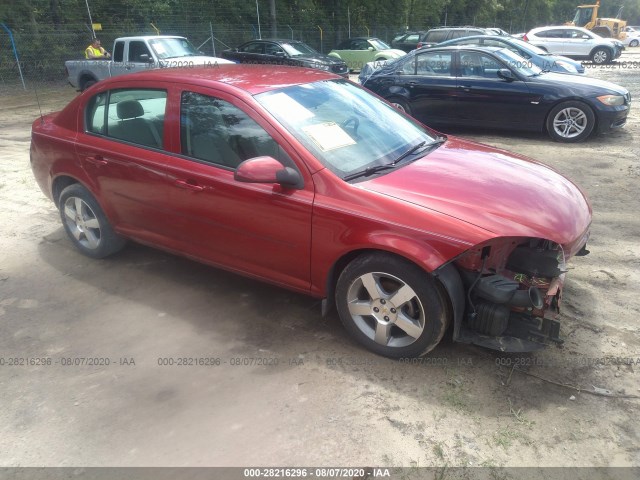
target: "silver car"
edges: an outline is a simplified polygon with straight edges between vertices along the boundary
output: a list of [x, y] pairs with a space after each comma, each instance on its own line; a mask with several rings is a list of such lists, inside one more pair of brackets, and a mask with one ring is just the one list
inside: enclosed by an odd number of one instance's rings
[[619, 40], [604, 38], [584, 28], [572, 26], [551, 26], [536, 28], [528, 32], [522, 39], [553, 54], [561, 55], [576, 59], [587, 59], [596, 64], [605, 64], [611, 62], [620, 56], [625, 47]]

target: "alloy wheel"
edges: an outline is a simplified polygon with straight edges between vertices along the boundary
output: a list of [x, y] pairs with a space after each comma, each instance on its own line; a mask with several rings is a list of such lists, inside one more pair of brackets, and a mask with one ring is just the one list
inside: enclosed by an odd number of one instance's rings
[[353, 321], [360, 331], [379, 345], [391, 347], [404, 347], [412, 344], [421, 336], [425, 327], [425, 314], [423, 306], [416, 292], [407, 284], [395, 276], [382, 272], [370, 272], [357, 277], [350, 285], [347, 295], [347, 305]]

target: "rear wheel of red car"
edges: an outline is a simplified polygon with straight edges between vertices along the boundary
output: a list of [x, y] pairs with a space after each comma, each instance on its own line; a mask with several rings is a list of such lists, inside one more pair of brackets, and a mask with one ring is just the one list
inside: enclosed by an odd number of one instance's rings
[[561, 142], [579, 142], [585, 140], [591, 133], [595, 126], [595, 116], [590, 107], [583, 103], [578, 101], [568, 101], [559, 104], [551, 110], [547, 118], [546, 126], [549, 134], [554, 140]]
[[412, 114], [411, 109], [409, 105], [404, 99], [397, 97], [392, 97], [387, 100], [391, 103], [391, 104], [399, 110], [406, 113], [406, 114], [410, 115]]
[[86, 188], [79, 184], [72, 184], [63, 190], [59, 199], [59, 208], [63, 226], [74, 245], [84, 254], [93, 258], [103, 258], [117, 252], [123, 248], [126, 242], [123, 238], [116, 234], [96, 200]]
[[345, 268], [338, 279], [335, 295], [339, 315], [347, 331], [360, 343], [373, 352], [392, 358], [414, 357], [426, 354], [438, 344], [444, 334], [448, 323], [443, 299], [435, 284], [435, 280], [426, 272], [413, 263], [393, 255], [381, 252], [358, 257]]

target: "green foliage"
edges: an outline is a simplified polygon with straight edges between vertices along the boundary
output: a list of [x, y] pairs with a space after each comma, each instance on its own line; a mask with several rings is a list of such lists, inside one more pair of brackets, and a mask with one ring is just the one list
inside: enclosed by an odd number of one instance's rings
[[[102, 24], [103, 30], [97, 33], [108, 50], [116, 37], [126, 35], [154, 34], [154, 24], [162, 33], [185, 35], [209, 54], [214, 52], [208, 35], [214, 30], [216, 51], [235, 46], [258, 35], [258, 30], [265, 38], [272, 35], [303, 40], [326, 53], [336, 44], [349, 36], [370, 35], [389, 41], [397, 34], [407, 29], [423, 30], [442, 25], [468, 25], [500, 27], [512, 33], [527, 31], [537, 26], [560, 24], [572, 19], [576, 6], [589, 0], [303, 0], [257, 0], [261, 20], [259, 26], [255, 1], [216, 0], [88, 0], [93, 22]], [[25, 73], [43, 79], [64, 77], [63, 60], [80, 58], [92, 35], [85, 0], [4, 0], [0, 5], [0, 18], [13, 32]], [[620, 4], [624, 5], [622, 17], [634, 25], [640, 25], [640, 0], [602, 0], [601, 16], [616, 16]], [[7, 35], [0, 30], [0, 80], [14, 76], [16, 70]], [[275, 9], [275, 23], [269, 12], [272, 2]]]

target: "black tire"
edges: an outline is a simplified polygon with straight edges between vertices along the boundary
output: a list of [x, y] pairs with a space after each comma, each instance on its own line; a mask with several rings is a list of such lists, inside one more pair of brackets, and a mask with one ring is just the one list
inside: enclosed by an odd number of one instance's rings
[[94, 258], [104, 258], [117, 252], [123, 248], [126, 243], [125, 239], [115, 233], [98, 202], [84, 186], [76, 183], [65, 188], [59, 198], [58, 205], [63, 225], [70, 239], [77, 249], [85, 255]]
[[386, 100], [399, 110], [402, 111], [408, 115], [412, 115], [412, 111], [407, 101], [399, 97], [392, 97]]
[[635, 40], [631, 40], [629, 44], [630, 47], [637, 47], [640, 43], [638, 39], [633, 39]]
[[449, 323], [443, 298], [431, 275], [407, 260], [388, 253], [379, 252], [361, 256], [352, 261], [342, 272], [338, 280], [335, 293], [337, 309], [342, 322], [351, 336], [368, 349], [378, 354], [393, 358], [414, 357], [423, 355], [434, 349], [443, 336]]
[[93, 79], [89, 79], [84, 81], [81, 88], [81, 91], [84, 91], [96, 83], [97, 83], [97, 81]]
[[594, 50], [591, 55], [591, 59], [594, 64], [600, 65], [610, 63], [612, 60], [612, 52], [608, 48], [604, 47], [599, 47]]
[[595, 115], [590, 107], [584, 103], [577, 101], [567, 101], [559, 104], [550, 111], [546, 121], [546, 128], [548, 133], [552, 139], [559, 142], [572, 143], [584, 141], [593, 132], [595, 125]]

